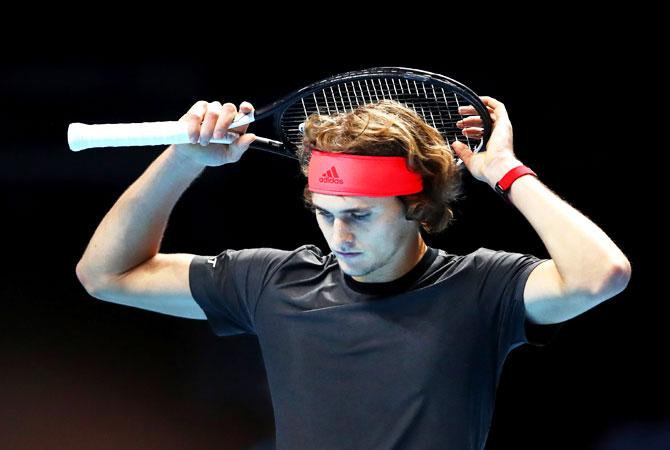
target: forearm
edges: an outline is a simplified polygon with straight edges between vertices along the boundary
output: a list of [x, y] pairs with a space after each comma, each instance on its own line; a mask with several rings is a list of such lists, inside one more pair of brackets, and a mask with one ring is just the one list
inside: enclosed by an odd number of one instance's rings
[[[575, 292], [597, 292], [601, 298], [603, 292], [611, 292], [627, 284], [630, 274], [630, 264], [624, 254], [600, 228], [554, 193], [532, 174], [518, 177], [510, 186], [507, 197], [529, 222], [538, 234], [548, 251], [555, 265], [564, 287]], [[463, 142], [453, 141], [452, 147], [457, 156], [461, 158], [472, 175], [477, 179], [485, 182], [493, 188], [512, 169], [523, 164], [514, 155], [512, 126], [504, 104], [490, 97], [480, 97], [489, 110], [494, 126], [484, 152], [475, 153]], [[468, 117], [458, 123], [466, 136], [479, 134], [483, 126], [483, 120], [478, 115]], [[459, 107], [460, 114], [477, 114], [472, 106]]]
[[89, 243], [77, 267], [79, 276], [94, 284], [124, 272], [157, 255], [170, 214], [181, 195], [203, 170], [203, 166], [176, 153], [174, 146], [169, 146], [121, 196], [101, 221]]
[[625, 274], [630, 272], [630, 265], [624, 254], [608, 236], [594, 223], [581, 213], [559, 197], [534, 176], [522, 176], [513, 183], [509, 192], [509, 200], [526, 218], [538, 234], [552, 258], [566, 286], [593, 291], [601, 290], [614, 283]]

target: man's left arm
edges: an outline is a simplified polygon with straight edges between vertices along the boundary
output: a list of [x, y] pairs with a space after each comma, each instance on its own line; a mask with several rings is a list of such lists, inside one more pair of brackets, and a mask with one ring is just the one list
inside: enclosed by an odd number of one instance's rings
[[[525, 175], [515, 180], [508, 191], [508, 199], [525, 217], [538, 234], [552, 258], [536, 266], [529, 276], [524, 289], [524, 300], [528, 318], [534, 323], [547, 324], [562, 322], [583, 313], [624, 290], [630, 280], [631, 266], [627, 258], [612, 240], [593, 222], [554, 193], [535, 176]], [[489, 97], [482, 97], [494, 122], [494, 128], [485, 152], [474, 154], [463, 143], [455, 142], [452, 147], [474, 177], [489, 184], [492, 188], [510, 170], [523, 164], [514, 156], [512, 142], [512, 128], [503, 103]], [[475, 135], [481, 122], [478, 117], [471, 117], [463, 121], [464, 134]]]

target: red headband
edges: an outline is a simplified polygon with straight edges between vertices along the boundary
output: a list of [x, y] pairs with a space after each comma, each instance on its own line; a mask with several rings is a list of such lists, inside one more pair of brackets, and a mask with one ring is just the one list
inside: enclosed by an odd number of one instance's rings
[[406, 158], [401, 156], [375, 156], [325, 152], [313, 149], [311, 155], [308, 172], [308, 185], [311, 192], [335, 195], [369, 196], [374, 197], [405, 195], [421, 192], [423, 188], [421, 175], [409, 170], [406, 165]]

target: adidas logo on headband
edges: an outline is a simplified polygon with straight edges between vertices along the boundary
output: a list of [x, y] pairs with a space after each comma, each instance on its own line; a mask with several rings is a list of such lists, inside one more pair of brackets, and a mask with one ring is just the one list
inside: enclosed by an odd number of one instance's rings
[[343, 184], [344, 182], [338, 175], [335, 166], [332, 166], [331, 169], [326, 172], [325, 171], [319, 179], [319, 182], [324, 183]]
[[[343, 196], [398, 196], [421, 192], [423, 188], [423, 182], [421, 174], [410, 170], [407, 166], [407, 159], [403, 156], [381, 156], [323, 152], [313, 148], [309, 163], [308, 176], [308, 187], [311, 192]], [[338, 170], [344, 171], [344, 180], [339, 176]]]

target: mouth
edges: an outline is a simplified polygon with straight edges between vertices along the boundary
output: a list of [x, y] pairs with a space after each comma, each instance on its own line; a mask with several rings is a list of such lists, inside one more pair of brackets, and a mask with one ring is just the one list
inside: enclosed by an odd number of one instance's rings
[[335, 251], [335, 254], [339, 257], [349, 258], [361, 254], [361, 252], [353, 253], [355, 252], [348, 253], [344, 253]]

